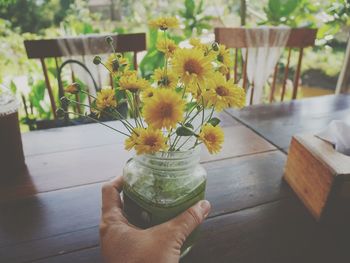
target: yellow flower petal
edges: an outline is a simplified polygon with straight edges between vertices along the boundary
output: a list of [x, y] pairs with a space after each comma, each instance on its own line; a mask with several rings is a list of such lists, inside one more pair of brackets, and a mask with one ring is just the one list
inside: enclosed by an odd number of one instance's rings
[[241, 108], [245, 106], [245, 92], [242, 88], [235, 84], [234, 84], [232, 80], [227, 81], [221, 73], [217, 72], [213, 77], [209, 83], [208, 88], [210, 88], [203, 93], [204, 100], [207, 102], [208, 106], [215, 106], [216, 111], [221, 111], [226, 108], [230, 107]]
[[199, 140], [203, 142], [206, 146], [209, 152], [209, 153], [214, 154], [212, 153], [217, 153], [221, 150], [223, 142], [224, 142], [224, 133], [222, 129], [218, 126], [213, 126], [209, 124], [207, 124], [203, 126], [199, 135]]
[[144, 128], [134, 128], [133, 133], [132, 131], [131, 137], [128, 137], [125, 141], [125, 149], [127, 150], [131, 150], [137, 143], [137, 141], [143, 129]]
[[176, 87], [178, 83], [178, 78], [171, 70], [167, 70], [167, 72], [164, 71], [164, 69], [159, 68], [154, 71], [154, 79], [156, 82], [159, 88], [168, 88], [172, 89], [176, 88]]
[[131, 92], [135, 92], [149, 88], [150, 86], [149, 82], [145, 79], [136, 77], [136, 74], [131, 74], [129, 75], [124, 75], [120, 78], [119, 83], [121, 91], [122, 90], [128, 90]]
[[178, 47], [174, 41], [170, 39], [161, 39], [160, 41], [159, 39], [156, 45], [157, 50], [165, 54], [166, 57], [172, 57], [174, 53], [177, 49]]
[[139, 130], [139, 135], [137, 138], [135, 146], [134, 145], [137, 154], [151, 154], [162, 150], [166, 150], [167, 146], [166, 145], [166, 139], [163, 134], [159, 129], [156, 129], [149, 127], [148, 128]]
[[143, 115], [147, 123], [151, 126], [158, 129], [165, 128], [169, 129], [175, 127], [177, 123], [181, 121], [183, 117], [185, 103], [181, 96], [174, 91], [169, 89], [160, 89], [155, 92], [152, 98], [146, 100], [144, 106], [143, 111]]
[[174, 73], [180, 76], [182, 82], [186, 85], [192, 84], [196, 85], [200, 85], [202, 89], [206, 86], [206, 81], [210, 79], [213, 73], [214, 73], [210, 58], [204, 55], [200, 50], [196, 49], [178, 49], [175, 53], [172, 60], [172, 66]]
[[115, 96], [115, 92], [113, 89], [109, 88], [104, 88], [99, 92], [97, 93], [96, 104], [96, 108], [100, 111], [102, 111], [108, 108], [113, 108], [117, 106], [117, 102]]
[[150, 22], [148, 23], [151, 28], [157, 28], [164, 31], [170, 28], [178, 28], [179, 26], [179, 22], [177, 18], [175, 17], [161, 17], [159, 18], [148, 21]]

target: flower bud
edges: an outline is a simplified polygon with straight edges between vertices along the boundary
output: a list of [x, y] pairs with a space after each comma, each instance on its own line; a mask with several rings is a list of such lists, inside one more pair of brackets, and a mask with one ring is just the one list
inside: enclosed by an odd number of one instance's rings
[[112, 62], [112, 71], [115, 72], [119, 70], [120, 66], [118, 59], [114, 59]]
[[77, 94], [80, 90], [80, 85], [77, 83], [75, 82], [69, 85], [65, 88], [65, 91], [72, 94]]
[[219, 46], [217, 42], [215, 42], [212, 44], [212, 48], [214, 51], [218, 51], [219, 50]]
[[113, 42], [113, 38], [111, 36], [107, 36], [105, 39], [108, 44], [112, 44]]
[[97, 65], [101, 64], [101, 57], [99, 56], [95, 56], [93, 60], [93, 62], [96, 66]]
[[62, 107], [64, 108], [68, 107], [69, 103], [69, 99], [66, 97], [61, 97], [60, 99]]
[[57, 117], [59, 118], [63, 118], [65, 116], [65, 112], [62, 108], [58, 108], [56, 111]]

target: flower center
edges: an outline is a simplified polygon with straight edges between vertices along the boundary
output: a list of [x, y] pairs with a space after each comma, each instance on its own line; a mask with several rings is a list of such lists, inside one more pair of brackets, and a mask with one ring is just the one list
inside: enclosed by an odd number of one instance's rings
[[170, 80], [169, 80], [168, 76], [164, 76], [160, 79], [162, 80], [157, 84], [159, 84], [163, 86], [168, 86], [170, 84]]
[[228, 96], [229, 94], [228, 90], [223, 86], [217, 86], [215, 90], [218, 95], [221, 96]]
[[216, 137], [215, 134], [211, 133], [207, 134], [204, 136], [206, 141], [208, 141], [212, 143], [216, 141]]
[[202, 67], [198, 60], [190, 59], [186, 61], [184, 65], [184, 70], [190, 74], [194, 74], [199, 75], [202, 73]]
[[136, 85], [130, 85], [127, 89], [131, 92], [135, 92], [140, 88]]
[[164, 104], [160, 106], [159, 112], [161, 117], [164, 118], [170, 118], [172, 116], [173, 110], [172, 104], [168, 104], [164, 103]]
[[224, 58], [222, 54], [218, 54], [217, 56], [217, 60], [223, 63]]
[[155, 137], [147, 137], [145, 140], [145, 145], [152, 146], [152, 147], [156, 145], [157, 141], [157, 138]]
[[176, 46], [174, 45], [169, 44], [168, 47], [168, 52], [172, 54], [172, 52], [173, 54], [176, 49]]

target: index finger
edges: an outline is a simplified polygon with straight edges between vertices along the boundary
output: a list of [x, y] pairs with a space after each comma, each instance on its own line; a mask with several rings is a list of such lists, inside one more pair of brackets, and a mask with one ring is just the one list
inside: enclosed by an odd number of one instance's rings
[[123, 183], [123, 178], [124, 177], [120, 176], [109, 182], [104, 184], [102, 187], [102, 212], [106, 212], [115, 208], [122, 209], [122, 203], [121, 198], [119, 193], [122, 191]]

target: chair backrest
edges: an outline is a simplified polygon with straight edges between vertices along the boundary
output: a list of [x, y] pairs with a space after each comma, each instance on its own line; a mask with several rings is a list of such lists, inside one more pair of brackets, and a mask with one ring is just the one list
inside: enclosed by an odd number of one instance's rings
[[[228, 48], [234, 49], [234, 57], [233, 74], [234, 81], [236, 84], [241, 77], [244, 90], [247, 88], [247, 63], [249, 54], [248, 50], [244, 55], [240, 49], [251, 47], [248, 43], [246, 30], [251, 30], [250, 35], [256, 33], [263, 28], [253, 28], [235, 27], [235, 28], [219, 28], [215, 28], [215, 41], [226, 46]], [[300, 73], [303, 55], [303, 51], [305, 47], [313, 46], [316, 38], [317, 29], [301, 28], [294, 28], [290, 30], [289, 37], [284, 47], [288, 49], [287, 61], [285, 65], [281, 91], [281, 96], [280, 101], [284, 100], [290, 64], [292, 50], [295, 49], [298, 51], [298, 60], [295, 71], [293, 86], [292, 99], [296, 99], [297, 96]], [[276, 85], [278, 69], [278, 63], [276, 63], [274, 70], [271, 87], [271, 91], [269, 97], [269, 102], [273, 101]], [[276, 37], [278, 28], [272, 29], [269, 35], [269, 41], [272, 47]], [[252, 91], [249, 98], [250, 104], [252, 104], [254, 93], [254, 83], [252, 83]], [[241, 64], [240, 75], [238, 65]], [[259, 48], [259, 45], [255, 46]]]
[[[81, 56], [84, 63], [85, 61], [85, 56], [111, 53], [111, 49], [104, 39], [108, 36], [112, 36], [116, 51], [121, 53], [132, 52], [133, 54], [133, 60], [134, 68], [137, 69], [137, 53], [146, 50], [146, 33], [135, 33], [133, 34], [123, 34], [119, 35], [115, 34], [109, 35], [90, 35], [75, 37], [60, 38], [40, 40], [25, 40], [24, 45], [29, 59], [40, 59], [45, 81], [49, 96], [52, 110], [55, 119], [57, 118], [56, 111], [56, 105], [51, 84], [49, 78], [47, 68], [45, 61], [46, 58], [55, 58], [56, 70], [60, 68], [59, 58], [64, 57], [77, 56]], [[75, 76], [73, 70], [71, 75], [73, 83], [75, 80]], [[63, 45], [66, 48], [62, 48]], [[111, 80], [111, 86], [112, 84], [112, 78]]]

